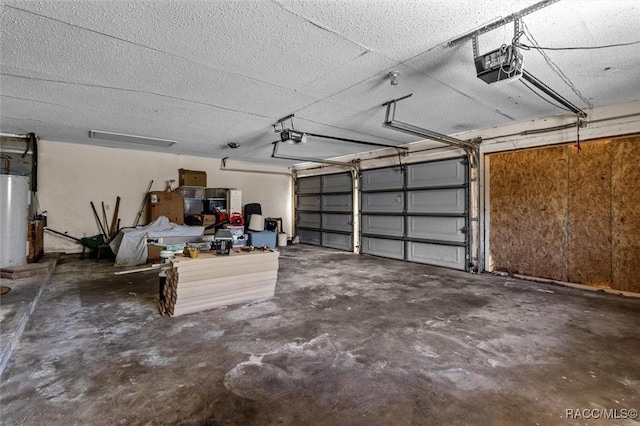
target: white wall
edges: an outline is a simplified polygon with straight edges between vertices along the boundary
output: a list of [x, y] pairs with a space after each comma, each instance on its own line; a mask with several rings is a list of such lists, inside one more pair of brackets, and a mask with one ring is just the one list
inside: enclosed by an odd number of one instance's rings
[[[221, 161], [217, 159], [99, 147], [47, 141], [39, 141], [38, 180], [38, 194], [39, 212], [47, 211], [48, 228], [79, 238], [101, 234], [90, 205], [91, 200], [102, 218], [101, 201], [105, 203], [108, 218], [110, 222], [117, 196], [121, 197], [119, 212], [122, 227], [132, 227], [150, 181], [154, 181], [152, 190], [164, 190], [168, 180], [175, 179], [178, 184], [178, 169], [200, 170], [207, 172], [207, 187], [234, 188], [242, 191], [242, 204], [261, 203], [264, 216], [282, 217], [285, 232], [291, 234], [292, 219], [291, 190], [291, 178], [285, 175], [220, 171]], [[80, 252], [82, 247], [71, 240], [45, 231], [44, 242], [44, 252]], [[260, 170], [287, 173], [288, 168], [237, 162], [233, 162], [233, 169]], [[139, 224], [144, 224], [147, 216], [145, 211]]]

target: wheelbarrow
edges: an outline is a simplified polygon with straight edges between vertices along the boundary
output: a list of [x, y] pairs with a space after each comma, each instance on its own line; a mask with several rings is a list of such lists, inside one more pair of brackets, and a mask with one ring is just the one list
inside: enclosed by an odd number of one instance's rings
[[50, 228], [45, 228], [45, 230], [61, 236], [66, 237], [73, 240], [82, 245], [83, 249], [81, 259], [84, 259], [85, 254], [87, 248], [97, 250], [97, 261], [99, 261], [103, 250], [110, 249], [109, 245], [105, 243], [104, 235], [100, 234], [89, 237], [78, 238], [74, 237], [62, 232], [56, 231]]

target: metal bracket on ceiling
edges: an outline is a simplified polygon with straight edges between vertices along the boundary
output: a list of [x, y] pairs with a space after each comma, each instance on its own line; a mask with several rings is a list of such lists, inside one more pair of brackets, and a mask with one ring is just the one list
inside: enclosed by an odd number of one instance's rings
[[477, 37], [477, 36], [491, 31], [507, 24], [522, 17], [537, 11], [558, 2], [560, 0], [544, 0], [526, 8], [494, 21], [478, 29], [460, 36], [448, 42], [446, 46], [451, 47], [472, 38]]
[[580, 118], [586, 118], [587, 114], [583, 110], [579, 108], [556, 92], [544, 83], [525, 70], [522, 70], [522, 78], [530, 83], [539, 90], [565, 107], [575, 114]]
[[478, 44], [477, 35], [474, 34], [472, 37], [472, 45], [474, 58], [480, 57], [479, 56], [479, 51]]
[[281, 141], [273, 141], [273, 148], [271, 156], [272, 158], [296, 161], [312, 162], [332, 165], [343, 166], [351, 168], [354, 166], [351, 163], [320, 159], [305, 157], [299, 157], [287, 156], [278, 154], [278, 147]]
[[410, 93], [409, 95], [393, 100], [386, 102], [381, 105], [387, 107], [383, 126], [402, 132], [422, 137], [453, 146], [465, 149], [471, 149], [473, 150], [478, 149], [478, 143], [475, 141], [468, 141], [459, 139], [433, 131], [402, 122], [395, 119], [396, 106], [397, 102], [408, 98], [412, 96]]
[[[471, 36], [472, 42], [472, 46], [474, 58], [478, 58], [480, 56], [479, 52], [479, 48], [478, 33], [473, 33]], [[519, 16], [513, 19], [514, 25], [514, 31], [513, 44], [517, 41], [520, 35], [520, 27], [521, 19]]]
[[[285, 130], [285, 127], [283, 123], [288, 120], [290, 120], [291, 128], [292, 129], [294, 129], [293, 116], [294, 118], [295, 114], [290, 114], [290, 115], [283, 117], [276, 121], [276, 123], [272, 124], [275, 133], [279, 133]], [[280, 125], [280, 129], [276, 128]]]
[[364, 145], [372, 146], [382, 148], [391, 148], [401, 150], [408, 150], [408, 147], [373, 142], [363, 141], [326, 135], [317, 134], [305, 132], [306, 135], [308, 136], [327, 139], [345, 142]]
[[[372, 146], [380, 148], [391, 148], [401, 150], [408, 150], [408, 147], [399, 146], [388, 144], [364, 141], [345, 138], [334, 136], [305, 132], [298, 130], [297, 132], [301, 133], [309, 137], [313, 137], [357, 144]], [[291, 120], [291, 125], [290, 129], [294, 129], [293, 120], [294, 114], [290, 115], [282, 118], [272, 125], [274, 128], [274, 132], [281, 133], [286, 130], [289, 130], [289, 128], [285, 128], [283, 123], [288, 120]], [[281, 125], [281, 129], [277, 129], [277, 125]]]

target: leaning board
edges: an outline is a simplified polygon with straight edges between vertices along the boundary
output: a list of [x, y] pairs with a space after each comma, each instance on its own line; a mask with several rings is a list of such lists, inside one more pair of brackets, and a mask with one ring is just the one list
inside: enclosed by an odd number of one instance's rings
[[172, 259], [170, 267], [166, 272], [167, 276], [164, 292], [164, 300], [159, 301], [160, 312], [172, 316], [187, 314], [250, 300], [273, 297], [277, 278], [279, 252], [272, 251], [255, 251], [253, 252], [233, 252], [227, 256], [203, 253], [197, 258], [180, 257]]

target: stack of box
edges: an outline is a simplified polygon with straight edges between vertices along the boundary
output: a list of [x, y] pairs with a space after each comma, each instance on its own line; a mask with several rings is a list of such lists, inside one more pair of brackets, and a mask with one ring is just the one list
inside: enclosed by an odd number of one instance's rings
[[204, 187], [184, 186], [180, 186], [178, 189], [178, 193], [180, 193], [184, 200], [184, 216], [195, 215], [199, 215], [203, 212]]
[[207, 179], [206, 172], [202, 171], [198, 171], [179, 169], [179, 187], [177, 192], [181, 194], [184, 200], [184, 216], [199, 215], [203, 212], [203, 204], [205, 196], [205, 191], [207, 183]]

